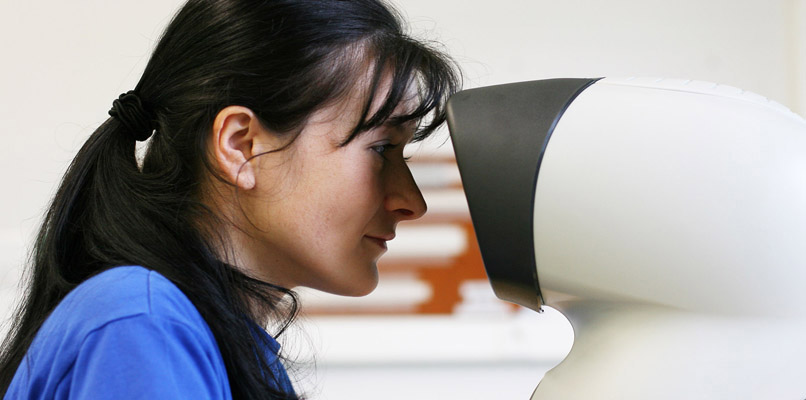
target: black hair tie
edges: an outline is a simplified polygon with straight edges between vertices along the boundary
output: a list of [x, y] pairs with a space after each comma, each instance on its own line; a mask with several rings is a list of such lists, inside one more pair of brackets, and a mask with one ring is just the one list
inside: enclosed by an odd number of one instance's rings
[[155, 118], [146, 109], [137, 94], [133, 90], [126, 93], [121, 94], [119, 98], [113, 102], [112, 108], [109, 112], [110, 116], [116, 118], [133, 137], [136, 141], [145, 141], [151, 136], [155, 128]]

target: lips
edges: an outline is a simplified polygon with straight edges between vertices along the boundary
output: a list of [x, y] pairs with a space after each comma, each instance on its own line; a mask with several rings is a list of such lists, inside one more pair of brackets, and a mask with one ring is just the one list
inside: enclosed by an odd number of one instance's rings
[[394, 234], [396, 233], [388, 233], [390, 234], [371, 235], [367, 235], [367, 237], [368, 237], [385, 241], [390, 241], [394, 239], [396, 235]]
[[375, 243], [380, 247], [385, 250], [387, 249], [387, 245], [386, 242], [394, 239], [395, 235], [396, 234], [393, 233], [389, 234], [385, 234], [374, 236], [366, 235], [365, 237], [367, 238], [374, 243]]

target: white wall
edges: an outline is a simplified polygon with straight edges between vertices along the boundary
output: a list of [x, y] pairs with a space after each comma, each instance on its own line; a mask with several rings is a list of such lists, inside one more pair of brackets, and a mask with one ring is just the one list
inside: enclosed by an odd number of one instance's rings
[[121, 93], [134, 88], [153, 44], [179, 2], [175, 1], [146, 0], [135, 2], [111, 2], [85, 0], [69, 1], [31, 2], [20, 0], [3, 0], [0, 4], [0, 48], [3, 52], [0, 67], [0, 120], [2, 124], [4, 142], [0, 149], [0, 172], [4, 185], [0, 214], [0, 287], [6, 291], [15, 284], [13, 278], [4, 278], [8, 271], [19, 265], [27, 245], [63, 172], [83, 142], [101, 122], [105, 120], [112, 101]]
[[663, 76], [715, 81], [754, 91], [794, 107], [799, 97], [792, 84], [796, 76], [796, 50], [801, 47], [793, 33], [799, 20], [795, 14], [795, 2], [784, 0], [690, 0], [676, 1], [654, 0], [566, 1], [536, 0], [474, 1], [444, 0], [437, 2], [410, 0], [401, 2], [418, 27], [433, 30], [435, 36], [444, 40], [453, 54], [465, 64], [472, 86], [550, 77], [645, 76]]
[[[763, 94], [806, 115], [806, 0], [614, 0], [610, 1], [554, 0], [397, 0], [413, 23], [415, 32], [443, 42], [465, 69], [467, 87], [554, 77], [659, 76], [715, 81]], [[0, 311], [7, 309], [25, 247], [64, 169], [85, 138], [105, 119], [112, 100], [135, 85], [154, 41], [180, 2], [176, 0], [143, 0], [136, 2], [81, 0], [38, 2], [4, 0], [0, 5], [0, 48], [3, 52], [0, 68], [0, 114], [5, 142], [0, 148], [0, 171], [4, 184], [0, 210]], [[490, 398], [490, 393], [479, 389], [479, 382], [506, 387], [526, 399], [546, 367], [544, 355], [563, 350], [570, 334], [560, 321], [548, 327], [536, 314], [500, 322], [504, 333], [480, 333], [473, 346], [435, 360], [433, 351], [462, 333], [469, 336], [490, 321], [479, 320], [475, 326], [449, 319], [412, 323], [390, 323], [394, 333], [363, 319], [318, 322], [319, 341], [321, 398], [347, 398], [350, 390], [360, 386], [364, 397], [354, 391], [349, 398], [408, 398], [419, 392], [418, 398]], [[448, 361], [464, 352], [489, 355], [473, 363]], [[519, 361], [511, 343], [521, 343], [533, 357]], [[398, 362], [401, 351], [411, 357], [421, 354], [421, 365]], [[396, 338], [373, 346], [361, 346], [377, 337]], [[415, 390], [389, 389], [396, 380]]]

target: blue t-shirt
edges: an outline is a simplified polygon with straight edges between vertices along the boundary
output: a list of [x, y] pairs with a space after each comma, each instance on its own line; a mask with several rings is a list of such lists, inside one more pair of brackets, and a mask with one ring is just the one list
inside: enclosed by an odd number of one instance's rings
[[[138, 266], [113, 268], [87, 280], [66, 296], [41, 327], [16, 373], [4, 399], [232, 399], [226, 369], [216, 341], [207, 324], [194, 306], [175, 285], [158, 273]], [[288, 376], [276, 356], [280, 345], [259, 327], [256, 331], [266, 336], [269, 346], [265, 351], [282, 390], [294, 392]]]

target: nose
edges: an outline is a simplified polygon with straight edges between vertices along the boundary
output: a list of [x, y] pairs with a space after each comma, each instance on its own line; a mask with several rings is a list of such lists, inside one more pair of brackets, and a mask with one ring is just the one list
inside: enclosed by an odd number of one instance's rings
[[402, 162], [393, 172], [387, 181], [386, 194], [384, 205], [387, 210], [392, 213], [398, 221], [418, 219], [424, 215], [427, 210], [427, 205], [407, 165]]

